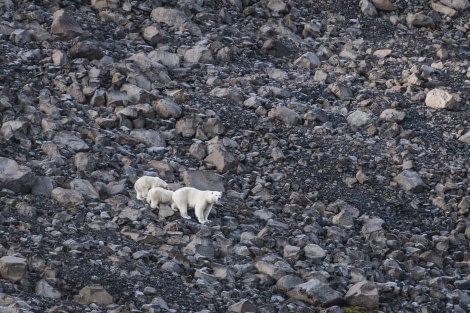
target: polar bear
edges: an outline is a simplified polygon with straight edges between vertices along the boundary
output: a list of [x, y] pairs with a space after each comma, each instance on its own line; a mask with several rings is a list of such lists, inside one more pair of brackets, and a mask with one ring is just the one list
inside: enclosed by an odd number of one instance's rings
[[172, 202], [173, 191], [161, 188], [162, 187], [154, 187], [149, 190], [147, 194], [147, 198], [146, 199], [149, 204], [151, 208], [156, 208], [160, 204], [164, 204]]
[[175, 212], [178, 208], [182, 217], [186, 219], [190, 219], [190, 217], [187, 213], [188, 206], [195, 208], [195, 214], [198, 220], [201, 224], [205, 224], [208, 220], [208, 216], [212, 208], [213, 204], [219, 200], [222, 196], [222, 192], [216, 191], [204, 191], [191, 187], [183, 187], [173, 192], [172, 201], [173, 199], [172, 208]]
[[136, 197], [138, 200], [142, 200], [147, 198], [147, 194], [150, 189], [156, 187], [167, 188], [168, 184], [164, 181], [158, 177], [148, 176], [143, 176], [136, 180], [136, 181], [134, 185], [134, 188], [137, 194]]

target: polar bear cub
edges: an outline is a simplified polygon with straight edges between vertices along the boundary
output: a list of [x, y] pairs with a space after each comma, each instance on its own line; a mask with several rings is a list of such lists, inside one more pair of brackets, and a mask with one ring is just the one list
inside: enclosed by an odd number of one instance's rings
[[183, 187], [173, 192], [172, 201], [173, 199], [172, 210], [179, 210], [182, 217], [186, 219], [190, 219], [190, 217], [187, 213], [188, 206], [195, 209], [195, 214], [198, 220], [201, 224], [205, 224], [208, 220], [208, 216], [212, 208], [213, 204], [219, 200], [222, 196], [222, 192], [216, 191], [204, 191], [191, 187]]
[[158, 177], [148, 176], [143, 176], [136, 180], [136, 181], [134, 185], [134, 188], [137, 194], [136, 197], [138, 200], [142, 200], [147, 198], [148, 191], [152, 188], [160, 187], [166, 189], [169, 185], [164, 181]]
[[154, 187], [156, 188], [151, 188], [148, 192], [146, 200], [150, 205], [151, 208], [156, 208], [160, 204], [164, 204], [169, 203], [172, 201], [173, 191], [161, 188], [162, 187]]

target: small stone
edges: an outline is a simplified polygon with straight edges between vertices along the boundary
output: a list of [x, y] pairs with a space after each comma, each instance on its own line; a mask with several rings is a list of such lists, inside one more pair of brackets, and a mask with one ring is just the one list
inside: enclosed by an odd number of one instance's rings
[[54, 12], [53, 16], [53, 20], [51, 26], [51, 33], [62, 37], [66, 39], [70, 39], [82, 35], [83, 31], [79, 24], [75, 20], [70, 13], [62, 9]]

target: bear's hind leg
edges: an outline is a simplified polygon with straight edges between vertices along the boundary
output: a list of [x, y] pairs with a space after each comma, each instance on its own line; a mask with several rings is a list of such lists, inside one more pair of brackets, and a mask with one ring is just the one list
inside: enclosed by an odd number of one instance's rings
[[181, 205], [177, 206], [180, 212], [180, 214], [183, 218], [187, 219], [191, 219], [191, 218], [187, 213], [187, 205], [185, 204], [179, 204]]

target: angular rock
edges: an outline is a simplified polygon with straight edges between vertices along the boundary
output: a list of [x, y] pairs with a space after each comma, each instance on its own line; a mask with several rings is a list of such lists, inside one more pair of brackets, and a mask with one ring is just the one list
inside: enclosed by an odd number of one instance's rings
[[216, 167], [217, 171], [222, 173], [227, 171], [235, 167], [237, 163], [237, 161], [233, 154], [231, 152], [220, 149], [216, 149], [216, 150], [210, 153], [209, 154], [205, 159], [204, 157], [204, 161], [213, 165]]
[[430, 189], [430, 187], [424, 183], [418, 173], [408, 170], [406, 170], [401, 173], [393, 178], [393, 182], [394, 181], [398, 184], [401, 189], [415, 193], [419, 193], [425, 191], [426, 189]]
[[299, 67], [306, 68], [308, 69], [317, 67], [319, 65], [320, 61], [319, 57], [314, 53], [312, 52], [307, 52], [294, 61], [294, 65]]
[[88, 151], [90, 148], [87, 143], [83, 140], [70, 133], [60, 132], [62, 133], [56, 133], [52, 141], [57, 144], [60, 145], [64, 146], [76, 152], [81, 152]]
[[100, 306], [103, 305], [108, 305], [113, 303], [113, 297], [100, 285], [94, 284], [96, 285], [89, 285], [82, 288], [79, 292], [79, 294], [74, 296], [74, 301], [75, 301], [81, 304], [87, 304], [95, 303]]
[[351, 89], [347, 86], [342, 84], [336, 83], [332, 83], [334, 84], [330, 84], [329, 87], [333, 94], [341, 100], [348, 100], [352, 98], [353, 97], [353, 93]]
[[439, 109], [445, 109], [454, 110], [458, 108], [458, 103], [454, 96], [447, 92], [447, 91], [440, 89], [434, 89], [427, 93], [426, 97], [425, 102], [428, 107]]
[[379, 295], [378, 290], [374, 282], [366, 281], [361, 282], [357, 283], [351, 287], [345, 295], [345, 299], [347, 303], [353, 306], [356, 306], [370, 310], [376, 310], [379, 306]]
[[340, 304], [343, 298], [341, 293], [331, 288], [329, 284], [324, 283], [319, 280], [314, 278], [302, 284], [295, 286], [292, 290], [287, 291], [287, 295], [291, 298], [298, 299], [306, 302], [316, 306], [327, 307], [334, 305]]
[[20, 165], [15, 161], [11, 159], [0, 157], [0, 188], [6, 188], [16, 193], [24, 194], [30, 192], [35, 175], [30, 168], [26, 166]]
[[396, 110], [397, 109], [386, 109], [380, 114], [380, 118], [385, 120], [387, 121], [396, 122], [398, 123], [403, 121], [406, 115], [404, 112]]
[[212, 53], [208, 48], [201, 46], [196, 46], [192, 48], [187, 50], [184, 55], [184, 59], [186, 62], [195, 63], [211, 64], [215, 63], [213, 58]]
[[53, 20], [51, 26], [51, 33], [57, 35], [66, 39], [70, 39], [79, 36], [83, 33], [83, 30], [79, 24], [75, 20], [70, 13], [62, 9], [54, 12], [53, 16]]
[[170, 98], [164, 98], [152, 103], [152, 104], [156, 111], [158, 115], [164, 118], [178, 118], [181, 116], [182, 112], [182, 108]]
[[253, 312], [251, 313], [257, 312], [257, 307], [250, 301], [246, 299], [244, 299], [240, 301], [233, 304], [228, 307], [228, 312], [239, 313], [246, 313]]
[[320, 260], [325, 258], [327, 254], [327, 252], [317, 244], [307, 244], [304, 248], [305, 257], [311, 259], [316, 260]]
[[35, 289], [36, 294], [43, 297], [54, 299], [60, 299], [62, 295], [61, 294], [58, 290], [49, 284], [46, 279], [42, 279], [37, 282]]
[[359, 4], [361, 8], [362, 13], [363, 13], [369, 16], [375, 16], [378, 14], [376, 8], [373, 3], [368, 0], [360, 0]]
[[470, 2], [467, 0], [440, 0], [441, 3], [447, 6], [456, 10], [465, 10], [469, 8], [470, 6]]
[[201, 36], [202, 33], [199, 27], [193, 22], [191, 20], [185, 13], [176, 9], [162, 7], [158, 7], [153, 9], [151, 13], [151, 18], [155, 21], [161, 23], [167, 24], [168, 26], [173, 27], [178, 30], [183, 30], [187, 31], [196, 36]]
[[408, 24], [408, 25], [418, 27], [431, 27], [435, 24], [432, 18], [426, 15], [418, 13], [416, 14], [411, 14], [411, 13], [407, 15], [406, 20]]
[[161, 136], [160, 132], [153, 130], [149, 129], [135, 129], [130, 132], [131, 136], [137, 139], [142, 142], [148, 147], [153, 147], [162, 148], [166, 147], [166, 143], [164, 138]]
[[371, 122], [371, 114], [360, 110], [357, 110], [353, 112], [347, 117], [347, 121], [352, 130], [356, 131], [362, 127], [363, 127], [367, 125]]
[[288, 125], [297, 125], [301, 123], [302, 119], [300, 115], [296, 112], [295, 111], [284, 106], [278, 106], [269, 111], [268, 116], [279, 120], [287, 124]]
[[0, 258], [0, 274], [3, 279], [16, 283], [17, 282], [24, 278], [26, 274], [27, 260], [24, 258], [12, 256], [4, 256]]
[[293, 52], [293, 51], [280, 41], [271, 39], [267, 39], [264, 43], [261, 49], [262, 51], [271, 55], [278, 58], [287, 57], [294, 53]]
[[54, 186], [52, 178], [45, 176], [37, 176], [33, 179], [31, 189], [31, 194], [36, 195], [40, 195], [48, 197], [50, 196]]
[[61, 187], [55, 187], [51, 192], [51, 198], [55, 200], [64, 205], [77, 205], [82, 204], [86, 201], [85, 200], [80, 192], [70, 189], [65, 189]]
[[192, 187], [201, 190], [211, 190], [225, 192], [223, 177], [219, 174], [215, 173], [214, 171], [202, 170], [191, 170], [183, 172], [183, 179], [185, 186]]
[[468, 144], [470, 144], [470, 131], [467, 132], [458, 138], [458, 140]]
[[79, 58], [85, 58], [91, 60], [95, 60], [99, 59], [103, 57], [103, 53], [99, 43], [95, 41], [89, 40], [85, 40], [87, 41], [80, 41], [75, 44], [68, 50], [68, 54], [72, 59]]

